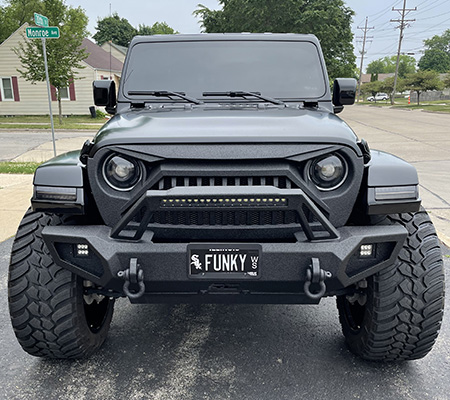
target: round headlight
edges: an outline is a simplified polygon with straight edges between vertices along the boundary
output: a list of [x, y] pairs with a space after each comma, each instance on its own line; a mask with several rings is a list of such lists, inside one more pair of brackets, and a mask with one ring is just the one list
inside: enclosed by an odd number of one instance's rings
[[309, 173], [311, 181], [314, 183], [319, 190], [327, 191], [336, 189], [343, 184], [347, 176], [347, 165], [344, 159], [337, 155], [330, 155], [313, 160], [310, 166]]
[[106, 160], [104, 164], [103, 171], [105, 181], [113, 188], [120, 191], [127, 191], [132, 189], [136, 184], [140, 178], [141, 175], [139, 165], [136, 160], [129, 158], [125, 158], [121, 156], [113, 155]]

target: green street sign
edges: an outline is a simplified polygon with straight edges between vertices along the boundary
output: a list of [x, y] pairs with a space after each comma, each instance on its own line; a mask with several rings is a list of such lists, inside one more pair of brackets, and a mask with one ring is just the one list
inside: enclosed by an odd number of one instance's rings
[[49, 25], [49, 21], [47, 17], [39, 14], [38, 13], [34, 13], [34, 20], [36, 24], [37, 25], [41, 27], [48, 27]]
[[26, 27], [26, 32], [27, 38], [36, 39], [50, 39], [54, 38], [56, 39], [60, 37], [60, 32], [58, 27], [28, 27], [27, 29]]

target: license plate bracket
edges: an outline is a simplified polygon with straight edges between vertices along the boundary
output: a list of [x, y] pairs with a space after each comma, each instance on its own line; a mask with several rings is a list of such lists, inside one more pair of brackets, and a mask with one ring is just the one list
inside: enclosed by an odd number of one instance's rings
[[227, 280], [232, 279], [258, 279], [260, 275], [260, 268], [262, 249], [260, 245], [256, 244], [205, 244], [190, 244], [187, 246], [188, 264], [188, 273], [190, 278], [197, 279], [223, 279]]

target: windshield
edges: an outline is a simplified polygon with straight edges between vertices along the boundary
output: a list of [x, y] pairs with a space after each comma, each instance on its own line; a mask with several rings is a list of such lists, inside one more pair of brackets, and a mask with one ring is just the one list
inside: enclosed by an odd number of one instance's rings
[[139, 43], [132, 47], [122, 87], [123, 95], [130, 99], [144, 99], [151, 101], [162, 101], [143, 94], [136, 95], [136, 92], [155, 91], [173, 91], [208, 101], [218, 101], [202, 96], [206, 92], [218, 92], [241, 91], [255, 92], [278, 99], [315, 99], [323, 96], [326, 91], [326, 82], [317, 48], [313, 43], [296, 41], [209, 41], [152, 42]]

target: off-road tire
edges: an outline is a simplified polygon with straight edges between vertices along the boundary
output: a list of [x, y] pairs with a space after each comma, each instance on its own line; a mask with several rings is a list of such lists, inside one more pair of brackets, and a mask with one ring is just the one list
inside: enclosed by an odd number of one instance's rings
[[337, 303], [342, 329], [349, 349], [355, 354], [367, 360], [384, 361], [399, 361], [423, 358], [432, 348], [438, 335], [443, 315], [444, 301], [444, 274], [442, 257], [439, 242], [433, 225], [427, 213], [423, 210], [416, 213], [408, 213], [389, 216], [390, 222], [403, 225], [409, 233], [395, 264], [381, 271], [368, 279], [365, 305], [349, 301], [347, 296], [338, 296]]
[[36, 212], [28, 210], [19, 227], [13, 245], [8, 280], [8, 289], [9, 307], [13, 329], [20, 344], [25, 351], [34, 356], [52, 358], [82, 358], [90, 355], [102, 345], [106, 337], [112, 317], [114, 301], [106, 297], [100, 303], [96, 302], [89, 306], [84, 300], [84, 289], [83, 280], [67, 270], [60, 268], [54, 263], [44, 242], [41, 233], [44, 227], [50, 225], [60, 225], [68, 222], [60, 217]]

